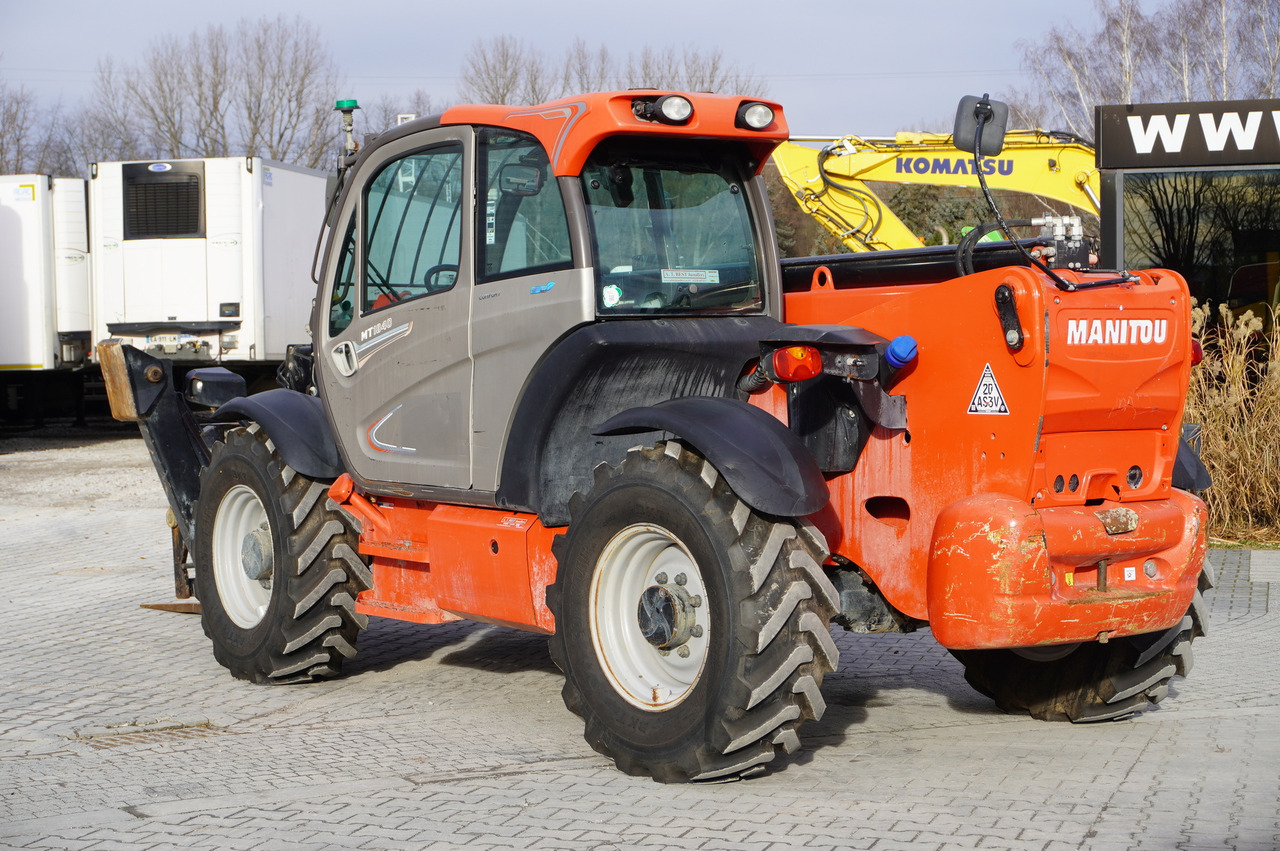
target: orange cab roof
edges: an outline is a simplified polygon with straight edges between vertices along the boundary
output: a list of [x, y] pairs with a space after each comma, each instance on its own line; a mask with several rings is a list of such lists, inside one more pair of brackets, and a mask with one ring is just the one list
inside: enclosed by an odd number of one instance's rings
[[[569, 97], [534, 106], [486, 105], [461, 105], [447, 109], [439, 118], [441, 124], [495, 125], [529, 132], [540, 140], [548, 152], [553, 172], [558, 176], [579, 174], [590, 152], [602, 139], [614, 135], [658, 135], [670, 137], [742, 140], [751, 149], [759, 169], [777, 144], [787, 139], [789, 134], [781, 105], [760, 98], [707, 94], [691, 94], [653, 90], [632, 90], [623, 92], [608, 92]], [[667, 94], [680, 94], [693, 104], [693, 113], [686, 124], [667, 124], [638, 117], [631, 106], [637, 99], [652, 100]], [[774, 122], [761, 131], [736, 127], [737, 110], [744, 103], [763, 103], [774, 109]]]

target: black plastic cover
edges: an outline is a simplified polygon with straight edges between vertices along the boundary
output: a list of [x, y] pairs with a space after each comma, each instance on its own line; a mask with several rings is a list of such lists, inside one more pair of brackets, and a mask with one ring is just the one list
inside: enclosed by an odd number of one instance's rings
[[320, 398], [281, 388], [233, 400], [219, 408], [213, 417], [213, 421], [253, 420], [260, 424], [270, 437], [285, 462], [298, 472], [315, 479], [333, 480], [345, 471]]
[[568, 502], [574, 493], [591, 490], [595, 466], [601, 463], [618, 464], [636, 442], [633, 438], [592, 434], [599, 425], [620, 412], [683, 397], [738, 397], [737, 381], [759, 356], [760, 340], [780, 329], [781, 323], [765, 315], [613, 320], [575, 328], [547, 352], [524, 388], [508, 433], [496, 502], [499, 506], [537, 513], [547, 527], [569, 523]]
[[1212, 480], [1197, 451], [1190, 445], [1186, 439], [1181, 439], [1175, 461], [1172, 477], [1172, 486], [1179, 489], [1192, 492], [1203, 491], [1212, 485]]
[[246, 383], [243, 377], [223, 367], [207, 367], [188, 371], [185, 378], [185, 398], [190, 402], [207, 408], [217, 408], [235, 399], [246, 395]]
[[762, 513], [784, 517], [799, 517], [815, 513], [828, 503], [829, 492], [819, 467], [800, 439], [778, 420], [760, 409], [735, 399], [707, 397], [685, 397], [622, 412], [599, 426], [594, 433], [598, 435], [631, 434], [656, 431], [670, 432], [685, 441], [711, 462], [738, 496], [752, 508]]

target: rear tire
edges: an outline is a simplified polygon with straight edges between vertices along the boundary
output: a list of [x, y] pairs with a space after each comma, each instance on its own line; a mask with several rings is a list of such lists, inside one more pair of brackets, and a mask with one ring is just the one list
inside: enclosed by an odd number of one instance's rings
[[570, 530], [553, 545], [560, 567], [546, 597], [558, 625], [550, 643], [552, 657], [565, 674], [563, 697], [568, 708], [584, 718], [586, 740], [625, 772], [667, 782], [746, 776], [758, 772], [780, 752], [792, 753], [799, 747], [798, 729], [805, 720], [820, 718], [826, 707], [819, 690], [824, 674], [835, 669], [838, 654], [827, 627], [837, 603], [836, 591], [821, 570], [826, 545], [813, 527], [757, 514], [740, 501], [708, 461], [673, 441], [648, 449], [633, 449], [616, 469], [600, 465], [590, 494], [572, 498]]
[[259, 683], [286, 683], [336, 676], [344, 659], [355, 654], [357, 632], [367, 624], [367, 617], [355, 612], [355, 595], [371, 585], [371, 573], [356, 553], [357, 534], [327, 495], [328, 484], [297, 473], [281, 460], [266, 433], [257, 424], [231, 430], [215, 447], [209, 464], [202, 474], [200, 495], [195, 512], [195, 582], [205, 634], [212, 640], [215, 658], [237, 677]]
[[1190, 609], [1181, 622], [1168, 630], [1113, 640], [1105, 644], [1088, 642], [1057, 658], [1032, 650], [952, 650], [952, 654], [965, 665], [965, 679], [979, 692], [993, 699], [999, 708], [1008, 713], [1028, 713], [1039, 720], [1085, 722], [1121, 719], [1160, 701], [1167, 695], [1170, 681], [1175, 676], [1188, 677], [1193, 664], [1192, 640], [1207, 633], [1208, 615], [1202, 592], [1215, 584], [1212, 569], [1207, 561]]

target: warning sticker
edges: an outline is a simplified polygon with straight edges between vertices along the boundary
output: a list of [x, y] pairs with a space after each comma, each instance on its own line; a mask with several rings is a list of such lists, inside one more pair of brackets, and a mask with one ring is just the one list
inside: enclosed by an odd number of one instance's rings
[[708, 270], [698, 269], [661, 269], [661, 282], [666, 283], [702, 283], [719, 284], [719, 270], [713, 269]]
[[992, 371], [989, 362], [985, 367], [981, 378], [968, 409], [969, 414], [990, 414], [1009, 415], [1009, 409]]

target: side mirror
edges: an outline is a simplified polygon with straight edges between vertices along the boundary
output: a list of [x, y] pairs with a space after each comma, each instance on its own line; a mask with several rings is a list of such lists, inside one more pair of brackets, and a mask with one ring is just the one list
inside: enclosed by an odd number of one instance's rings
[[[958, 149], [985, 157], [994, 157], [1002, 151], [1004, 137], [1007, 127], [1009, 110], [1007, 104], [989, 100], [989, 96], [984, 94], [981, 98], [974, 96], [966, 96], [961, 99], [957, 112], [953, 133], [953, 144]], [[980, 138], [981, 150], [977, 150]]]
[[515, 163], [509, 163], [501, 167], [499, 174], [499, 187], [503, 194], [523, 197], [537, 195], [541, 190], [543, 182], [543, 170], [540, 166]]

